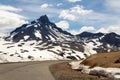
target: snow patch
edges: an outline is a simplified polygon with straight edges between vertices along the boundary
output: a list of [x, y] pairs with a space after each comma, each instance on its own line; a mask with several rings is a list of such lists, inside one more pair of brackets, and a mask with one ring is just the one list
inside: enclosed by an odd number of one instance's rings
[[50, 40], [55, 41], [55, 37], [54, 39], [51, 35], [47, 35], [50, 37]]
[[26, 40], [31, 36], [27, 35], [25, 37], [24, 35], [24, 40]]
[[34, 25], [34, 27], [39, 27], [36, 25]]
[[84, 73], [91, 74], [93, 74], [97, 76], [99, 75], [100, 76], [104, 76], [112, 78], [120, 78], [120, 68], [106, 68], [100, 67], [88, 68], [91, 66], [85, 66], [87, 65], [79, 64], [83, 61], [79, 61], [75, 62], [68, 63], [70, 64], [72, 69], [79, 70]]
[[42, 39], [41, 35], [39, 31], [35, 31], [35, 33], [34, 33], [36, 37]]
[[86, 43], [85, 49], [84, 53], [89, 54], [95, 54], [98, 53], [94, 50], [93, 49], [97, 47], [95, 47], [93, 42], [88, 42], [90, 43]]
[[31, 26], [31, 25], [30, 24], [25, 27], [27, 28]]

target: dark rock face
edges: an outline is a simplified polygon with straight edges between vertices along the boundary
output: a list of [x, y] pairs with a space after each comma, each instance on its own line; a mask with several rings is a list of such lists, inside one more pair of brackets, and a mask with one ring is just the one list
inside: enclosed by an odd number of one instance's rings
[[89, 39], [98, 38], [104, 35], [103, 33], [92, 33], [88, 32], [84, 32], [75, 36], [79, 37], [77, 38], [83, 39], [85, 38]]
[[118, 35], [115, 33], [109, 33], [105, 35], [101, 41], [101, 42], [109, 44], [115, 46], [120, 47], [120, 35]]

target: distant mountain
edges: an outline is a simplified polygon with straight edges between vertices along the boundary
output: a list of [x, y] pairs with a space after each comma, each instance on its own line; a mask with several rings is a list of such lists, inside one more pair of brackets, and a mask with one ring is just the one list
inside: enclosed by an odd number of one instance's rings
[[[90, 40], [99, 38], [99, 41], [103, 43], [113, 45], [119, 47], [120, 47], [120, 35], [117, 34], [113, 32], [104, 34], [105, 33], [93, 33], [87, 32], [83, 32], [83, 33], [76, 35], [78, 39], [83, 40], [81, 39], [85, 40], [84, 39]], [[101, 39], [101, 37], [102, 37], [102, 38]]]
[[0, 40], [0, 62], [13, 62], [26, 61], [30, 61], [51, 60], [68, 59], [79, 60], [84, 59], [89, 56], [93, 54], [105, 52], [116, 51], [120, 50], [120, 35], [119, 35], [115, 33], [110, 33], [106, 34], [102, 33], [96, 33], [84, 32], [80, 34], [76, 35], [72, 35], [72, 34], [68, 32], [63, 30], [55, 25], [54, 23], [50, 22], [50, 21], [46, 15], [44, 15], [39, 18], [40, 19], [35, 20], [28, 24], [24, 24], [21, 26], [12, 31], [8, 36], [4, 37], [5, 40], [1, 39]]
[[97, 53], [104, 52], [115, 51], [120, 50], [120, 35], [117, 34], [112, 32], [110, 33], [105, 33], [107, 34], [103, 33], [97, 33], [83, 32], [83, 33], [76, 35], [78, 39], [84, 41], [86, 43], [88, 43], [95, 44], [93, 45], [97, 47], [93, 49], [97, 51]]
[[101, 40], [101, 42], [105, 43], [116, 46], [116, 47], [120, 47], [120, 35], [117, 34], [112, 32], [113, 33], [109, 33], [104, 36]]

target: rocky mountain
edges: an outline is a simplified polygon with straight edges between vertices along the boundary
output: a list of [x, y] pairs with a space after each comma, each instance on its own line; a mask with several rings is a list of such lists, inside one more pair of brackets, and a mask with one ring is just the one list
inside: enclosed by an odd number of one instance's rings
[[62, 30], [62, 29], [57, 27], [54, 23], [50, 22], [47, 16], [45, 15], [42, 16], [38, 19], [34, 21], [33, 21], [29, 24], [24, 24], [20, 27], [16, 28], [15, 30], [11, 32], [9, 37], [5, 39], [10, 40], [14, 41], [12, 42], [27, 41], [34, 40], [38, 41], [41, 40], [45, 42], [48, 41], [52, 41], [50, 40], [54, 41], [58, 41], [57, 40], [61, 41], [66, 40], [70, 40], [73, 36], [73, 35], [67, 32]]
[[113, 51], [120, 50], [120, 35], [113, 33], [103, 34], [105, 33], [96, 33], [84, 32], [80, 34], [76, 35], [72, 35], [72, 34], [68, 32], [63, 30], [55, 25], [55, 24], [51, 22], [45, 14], [38, 19], [31, 22], [32, 23], [24, 24], [17, 28], [10, 33], [9, 36], [5, 37], [3, 41], [3, 39], [0, 40], [0, 62], [12, 62], [31, 61], [49, 60], [74, 59], [74, 60], [77, 59], [77, 60], [84, 59], [92, 54], [94, 54], [104, 52], [108, 52]]

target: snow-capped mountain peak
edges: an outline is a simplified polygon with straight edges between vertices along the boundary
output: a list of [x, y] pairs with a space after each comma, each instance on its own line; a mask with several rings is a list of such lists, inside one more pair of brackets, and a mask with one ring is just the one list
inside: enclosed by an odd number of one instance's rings
[[11, 40], [15, 42], [24, 41], [36, 40], [37, 41], [41, 40], [44, 41], [50, 41], [48, 40], [53, 41], [59, 41], [57, 40], [61, 41], [66, 40], [70, 40], [71, 37], [73, 37], [72, 34], [68, 33], [69, 32], [64, 31], [56, 26], [54, 23], [50, 22], [47, 16], [45, 15], [42, 16], [38, 19], [34, 21], [32, 21], [32, 22], [28, 24], [24, 24], [21, 26], [17, 28], [11, 32], [9, 37], [6, 38], [6, 40]]

